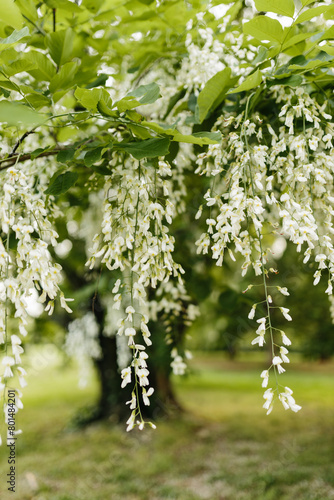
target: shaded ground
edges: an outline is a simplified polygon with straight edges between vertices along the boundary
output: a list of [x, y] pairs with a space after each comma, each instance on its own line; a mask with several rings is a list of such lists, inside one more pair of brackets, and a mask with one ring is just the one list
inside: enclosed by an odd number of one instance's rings
[[72, 369], [45, 371], [32, 377], [24, 399], [25, 405], [18, 423], [25, 433], [18, 437], [17, 494], [5, 492], [3, 477], [7, 472], [6, 447], [0, 450], [1, 472], [1, 499], [38, 500], [200, 500], [329, 500], [334, 498], [334, 365], [293, 365], [281, 381], [294, 389], [297, 402], [303, 405], [303, 410], [297, 414], [286, 412], [277, 404], [272, 414], [267, 418], [262, 408], [262, 393], [259, 376], [259, 362], [228, 362], [217, 354], [198, 357], [193, 363], [194, 374], [186, 380], [177, 380], [177, 390], [182, 403], [192, 414], [171, 422], [159, 422], [155, 431], [125, 433], [122, 426], [115, 427], [108, 423], [96, 425], [84, 431], [66, 431], [66, 426], [75, 409], [92, 402], [96, 389], [93, 383], [83, 391], [77, 391], [76, 372]]

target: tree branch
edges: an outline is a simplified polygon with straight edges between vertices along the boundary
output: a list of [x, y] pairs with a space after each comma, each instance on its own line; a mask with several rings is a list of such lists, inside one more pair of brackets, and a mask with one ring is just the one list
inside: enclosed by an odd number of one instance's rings
[[[31, 154], [33, 153], [26, 153], [28, 154], [16, 155], [14, 156], [10, 155], [9, 157], [5, 158], [0, 158], [0, 171], [4, 170], [16, 164], [16, 163], [20, 163], [31, 159]], [[60, 151], [66, 150], [68, 148], [60, 148], [62, 149], [58, 149], [47, 151], [45, 151], [39, 154], [38, 157], [46, 157], [53, 156], [57, 155]]]

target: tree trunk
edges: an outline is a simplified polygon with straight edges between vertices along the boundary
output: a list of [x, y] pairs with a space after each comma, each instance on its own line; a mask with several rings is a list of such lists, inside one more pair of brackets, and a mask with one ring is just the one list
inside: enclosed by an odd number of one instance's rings
[[[132, 385], [128, 384], [125, 388], [121, 388], [121, 380], [117, 357], [116, 336], [108, 337], [103, 334], [105, 315], [105, 310], [98, 296], [93, 298], [93, 309], [99, 328], [98, 340], [101, 347], [102, 357], [95, 362], [100, 384], [100, 395], [95, 409], [89, 420], [93, 421], [105, 419], [110, 419], [116, 422], [127, 420], [129, 416], [129, 407], [126, 403], [131, 397]], [[148, 350], [149, 357], [148, 364], [150, 385], [155, 389], [154, 393], [150, 398], [150, 406], [145, 406], [141, 401], [141, 411], [144, 418], [156, 418], [169, 415], [181, 409], [174, 393], [171, 381], [170, 356], [170, 350], [164, 340], [164, 333], [157, 323], [150, 322], [150, 327], [153, 345]]]

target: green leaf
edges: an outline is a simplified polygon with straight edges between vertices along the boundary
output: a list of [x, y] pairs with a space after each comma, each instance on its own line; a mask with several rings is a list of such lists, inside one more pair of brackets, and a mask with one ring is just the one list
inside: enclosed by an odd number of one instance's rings
[[85, 108], [93, 112], [97, 112], [97, 107], [100, 100], [103, 99], [103, 94], [102, 89], [98, 88], [87, 89], [77, 88], [75, 91], [74, 95], [81, 105]]
[[278, 21], [262, 15], [252, 19], [243, 25], [243, 31], [244, 33], [252, 36], [258, 40], [267, 40], [279, 43], [283, 42], [284, 36], [283, 29], [281, 25]]
[[83, 11], [82, 10], [76, 3], [68, 1], [69, 0], [44, 0], [44, 1], [49, 7], [74, 13], [80, 13]]
[[181, 142], [200, 145], [216, 144], [221, 141], [221, 136], [220, 132], [201, 132], [195, 133], [191, 135], [185, 135], [179, 132], [178, 130], [170, 128], [166, 128], [162, 125], [152, 122], [143, 121], [142, 125], [160, 134], [165, 134], [172, 137], [171, 141]]
[[299, 15], [294, 24], [298, 24], [312, 19], [322, 14], [327, 12], [331, 13], [334, 12], [334, 6], [332, 5], [322, 5], [317, 7], [311, 8], [305, 11], [301, 14]]
[[30, 156], [31, 158], [31, 160], [33, 160], [39, 156], [44, 152], [50, 149], [50, 146], [49, 146], [45, 148], [38, 148], [32, 152]]
[[202, 142], [198, 143], [201, 145], [216, 144], [221, 142], [222, 137], [220, 132], [208, 132], [202, 131], [204, 132], [196, 132], [191, 135]]
[[295, 9], [294, 2], [293, 0], [255, 0], [255, 4], [257, 11], [272, 12], [293, 18]]
[[142, 85], [136, 89], [132, 91], [127, 94], [127, 97], [131, 96], [137, 98], [141, 98], [139, 101], [140, 104], [149, 104], [153, 103], [160, 97], [161, 97], [160, 93], [160, 89], [158, 85], [156, 83], [152, 83], [147, 85]]
[[319, 41], [322, 40], [328, 40], [334, 39], [334, 26], [332, 26], [328, 29], [327, 29]]
[[321, 50], [332, 56], [334, 56], [334, 47], [330, 45], [323, 45], [325, 46], [321, 46]]
[[0, 101], [0, 122], [5, 122], [11, 125], [17, 125], [20, 123], [24, 125], [36, 125], [40, 124], [45, 121], [45, 116], [41, 115], [35, 111], [22, 104], [14, 102], [8, 101]]
[[127, 128], [137, 137], [142, 140], [149, 139], [147, 138], [152, 138], [152, 134], [146, 129], [140, 126], [135, 124], [131, 124], [127, 123]]
[[184, 97], [186, 93], [186, 89], [183, 89], [183, 88], [170, 98], [167, 109], [163, 118], [165, 120], [172, 110], [178, 101]]
[[243, 83], [234, 90], [231, 90], [230, 93], [236, 93], [252, 89], [260, 85], [262, 82], [263, 77], [261, 72], [258, 68], [254, 73], [250, 75], [245, 79]]
[[116, 106], [119, 111], [120, 112], [124, 112], [132, 109], [138, 107], [136, 106], [140, 106], [140, 102], [137, 100], [129, 96], [123, 97], [120, 101], [116, 102]]
[[97, 108], [100, 113], [105, 116], [111, 117], [115, 117], [116, 116], [116, 112], [112, 110], [112, 108], [113, 104], [109, 94], [105, 89], [102, 89], [102, 95], [100, 99], [97, 104]]
[[31, 20], [34, 21], [38, 20], [38, 13], [34, 0], [15, 0], [15, 3], [18, 7], [19, 8], [22, 15]]
[[88, 10], [93, 13], [97, 13], [104, 2], [104, 0], [83, 0], [82, 5], [82, 7], [84, 7]]
[[112, 172], [111, 171], [109, 167], [108, 169], [108, 164], [103, 164], [101, 165], [92, 165], [91, 168], [94, 171], [100, 174], [101, 175], [108, 175], [110, 176]]
[[283, 51], [290, 47], [295, 45], [313, 36], [319, 32], [309, 32], [307, 33], [300, 33], [294, 36], [293, 36], [284, 43], [282, 49]]
[[100, 147], [98, 148], [92, 149], [87, 151], [85, 154], [84, 158], [84, 162], [87, 167], [91, 167], [93, 165], [101, 159], [101, 154], [104, 148]]
[[269, 50], [265, 47], [261, 45], [260, 46], [258, 49], [258, 53], [256, 57], [253, 61], [253, 62], [251, 63], [256, 64], [260, 63], [267, 59], [269, 54]]
[[25, 71], [26, 72], [36, 67], [36, 63], [31, 62], [29, 61], [24, 57], [13, 62], [9, 65], [3, 65], [2, 68], [3, 72], [5, 73], [7, 77], [12, 77], [10, 76], [16, 75]]
[[318, 0], [301, 0], [301, 3], [304, 7], [310, 4], [315, 2], [316, 1]]
[[75, 84], [74, 79], [78, 69], [78, 64], [75, 62], [70, 62], [63, 65], [59, 71], [52, 79], [50, 82], [49, 89], [53, 94], [56, 90], [63, 89], [71, 88]]
[[[147, 85], [143, 85], [134, 90], [130, 92], [126, 96], [116, 103], [117, 108], [120, 112], [124, 112], [132, 109], [138, 106], [154, 103], [160, 97], [160, 91], [159, 87], [156, 83], [152, 83]], [[133, 99], [137, 97], [141, 99]]]
[[21, 29], [23, 23], [23, 19], [21, 13], [19, 9], [13, 0], [1, 0], [0, 17], [0, 21], [2, 21], [6, 24], [13, 27], [17, 30]]
[[324, 12], [323, 16], [325, 20], [333, 21], [334, 13], [334, 5], [331, 5], [327, 11], [325, 12]]
[[74, 184], [78, 178], [78, 173], [69, 171], [59, 175], [52, 180], [49, 186], [45, 192], [45, 194], [54, 195], [59, 195], [64, 193], [68, 191]]
[[197, 101], [198, 111], [198, 119], [201, 124], [211, 110], [216, 108], [222, 101], [231, 83], [231, 72], [230, 68], [226, 68], [219, 72], [210, 79], [206, 84], [202, 91], [199, 93]]
[[109, 75], [101, 73], [95, 80], [87, 85], [86, 86], [87, 89], [90, 89], [95, 87], [104, 86], [109, 77]]
[[37, 110], [45, 106], [50, 106], [51, 102], [50, 99], [43, 95], [38, 93], [32, 93], [30, 94], [26, 94], [25, 99], [33, 108]]
[[57, 161], [60, 163], [66, 164], [73, 159], [73, 158], [75, 154], [75, 150], [73, 149], [65, 149], [67, 150], [60, 151], [57, 155]]
[[49, 50], [50, 55], [57, 65], [60, 66], [72, 59], [73, 48], [74, 40], [74, 31], [70, 28], [65, 29], [67, 30], [62, 30], [50, 33], [45, 37], [45, 42], [46, 46]]
[[169, 146], [170, 142], [169, 138], [154, 138], [138, 142], [128, 143], [121, 143], [114, 145], [115, 149], [122, 150], [130, 154], [135, 158], [139, 160], [146, 158], [152, 158], [161, 156], [165, 156], [169, 151]]
[[52, 62], [47, 58], [47, 56], [36, 50], [32, 50], [25, 54], [25, 59], [31, 62], [36, 64], [36, 68], [26, 71], [33, 76], [36, 80], [46, 81], [50, 82], [56, 74], [56, 68]]
[[274, 80], [267, 83], [268, 87], [270, 87], [276, 85], [281, 85], [295, 87], [300, 86], [303, 80], [302, 76], [298, 75], [292, 75], [292, 76], [284, 78], [278, 79], [278, 78]]
[[28, 27], [25, 26], [25, 27], [20, 30], [19, 31], [15, 30], [11, 33], [11, 35], [4, 39], [2, 39], [0, 40], [0, 44], [4, 45], [5, 44], [7, 45], [15, 43], [23, 38], [30, 35]]
[[311, 60], [306, 63], [301, 65], [297, 64], [293, 64], [289, 65], [289, 70], [303, 70], [303, 72], [304, 72], [320, 67], [324, 66], [328, 66], [332, 64], [331, 61], [324, 61], [317, 59], [315, 60]]

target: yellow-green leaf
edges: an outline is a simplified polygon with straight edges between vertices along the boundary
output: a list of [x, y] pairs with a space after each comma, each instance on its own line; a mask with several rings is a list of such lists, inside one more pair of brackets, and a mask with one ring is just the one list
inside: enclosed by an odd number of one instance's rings
[[286, 16], [293, 17], [295, 8], [293, 0], [255, 0], [255, 5], [258, 11], [272, 12]]
[[301, 23], [312, 19], [324, 13], [334, 13], [334, 5], [322, 5], [317, 7], [311, 8], [308, 9], [298, 16], [297, 20], [296, 18], [295, 24]]
[[1, 0], [0, 13], [0, 21], [2, 21], [10, 26], [11, 26], [17, 30], [21, 29], [23, 23], [23, 19], [20, 11], [16, 4], [11, 0]]
[[243, 29], [244, 33], [252, 36], [257, 39], [262, 41], [267, 40], [279, 43], [282, 43], [284, 36], [283, 28], [279, 22], [266, 16], [262, 15], [252, 19], [243, 25]]
[[211, 109], [213, 109], [220, 104], [229, 87], [231, 80], [231, 72], [230, 68], [226, 68], [219, 72], [210, 79], [206, 84], [203, 90], [199, 93], [197, 102], [198, 108], [198, 118], [200, 123], [204, 120]]
[[100, 100], [103, 96], [102, 89], [96, 88], [90, 89], [86, 89], [76, 88], [74, 95], [81, 105], [90, 111], [97, 112], [97, 106]]
[[59, 66], [71, 60], [72, 58], [74, 39], [74, 32], [70, 27], [65, 30], [61, 30], [53, 33], [48, 34], [45, 38], [45, 43], [47, 48], [49, 49], [50, 55], [57, 65]]
[[252, 89], [260, 85], [262, 82], [263, 77], [261, 72], [259, 69], [245, 79], [243, 83], [234, 90], [230, 91], [230, 93], [236, 93]]
[[318, 31], [316, 32], [300, 33], [294, 36], [293, 36], [289, 39], [283, 44], [282, 50], [286, 50], [286, 49], [295, 45], [313, 36], [318, 33]]
[[25, 37], [29, 35], [29, 30], [26, 26], [20, 30], [19, 31], [15, 30], [11, 33], [11, 35], [4, 39], [0, 39], [0, 44], [3, 45], [7, 45], [15, 43]]
[[41, 115], [35, 111], [24, 105], [19, 103], [8, 101], [0, 101], [0, 122], [6, 123], [10, 125], [17, 125], [21, 124], [26, 125], [37, 125], [41, 123], [45, 120], [45, 116]]

